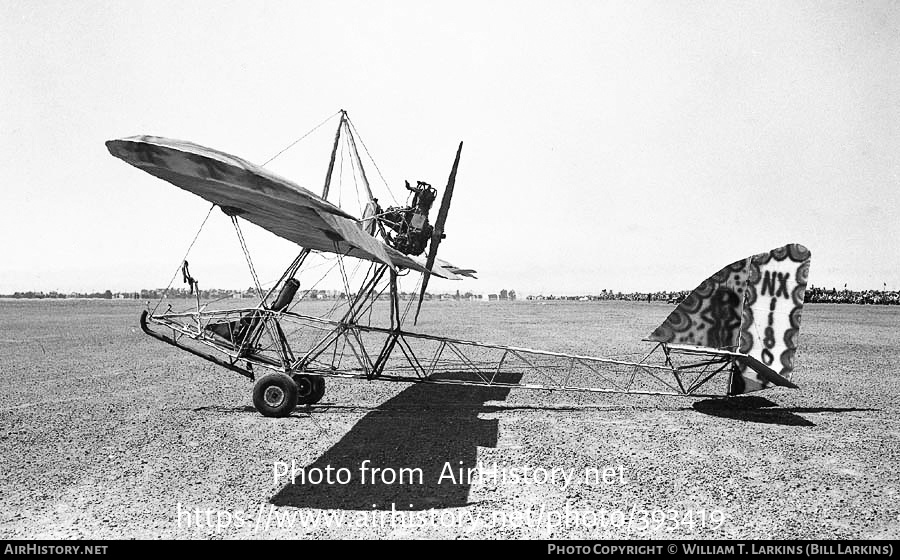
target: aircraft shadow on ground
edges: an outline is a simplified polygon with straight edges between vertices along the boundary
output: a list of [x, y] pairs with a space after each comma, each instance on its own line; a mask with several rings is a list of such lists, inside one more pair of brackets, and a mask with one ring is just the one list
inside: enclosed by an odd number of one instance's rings
[[866, 408], [801, 407], [782, 408], [775, 403], [763, 397], [755, 396], [741, 396], [727, 399], [711, 399], [694, 402], [693, 407], [696, 411], [713, 416], [751, 422], [809, 427], [816, 425], [798, 414], [806, 413], [818, 413], [827, 412], [836, 413], [875, 410]]
[[[408, 511], [460, 507], [468, 505], [469, 483], [459, 479], [459, 469], [467, 470], [476, 466], [478, 447], [495, 447], [498, 440], [498, 420], [477, 417], [494, 408], [484, 406], [485, 402], [504, 400], [508, 396], [509, 388], [415, 384], [366, 414], [346, 435], [314, 462], [305, 466], [305, 473], [328, 468], [348, 470], [351, 478], [346, 484], [314, 484], [307, 480], [287, 484], [269, 500], [274, 505], [307, 508], [357, 510], [389, 510]], [[372, 469], [389, 469], [399, 476], [393, 483], [381, 478], [381, 471], [372, 478]], [[421, 469], [421, 475], [407, 476], [403, 485], [399, 483], [400, 469]], [[458, 480], [438, 482], [447, 464], [451, 467]], [[512, 375], [497, 382], [517, 383], [521, 376]], [[370, 461], [366, 477], [362, 475], [361, 466], [365, 460]], [[446, 402], [466, 404], [462, 406], [443, 406]]]

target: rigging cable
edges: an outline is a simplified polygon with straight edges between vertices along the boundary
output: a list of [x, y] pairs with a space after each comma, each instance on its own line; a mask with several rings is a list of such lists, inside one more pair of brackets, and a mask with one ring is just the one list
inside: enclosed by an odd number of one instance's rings
[[249, 253], [245, 240], [238, 222], [236, 215], [231, 215], [231, 220], [234, 226], [251, 273], [258, 295], [258, 296], [264, 304], [264, 295], [256, 272]]
[[336, 116], [342, 112], [338, 111], [323, 121], [318, 125], [299, 138], [277, 153], [260, 166], [264, 167], [288, 150], [318, 129]]
[[[400, 321], [401, 325], [405, 321], [408, 314], [410, 310], [412, 305], [416, 298], [412, 296], [408, 301], [406, 308], [403, 313], [402, 318]], [[420, 275], [418, 281], [414, 290], [411, 295], [414, 296], [418, 293], [424, 277], [424, 275]]]
[[400, 205], [390, 188], [380, 169], [374, 159], [371, 155], [364, 141], [353, 123], [348, 116], [347, 121], [352, 128], [353, 132], [363, 146], [366, 153], [372, 162], [387, 189], [388, 193], [394, 202], [394, 205]]
[[187, 258], [187, 257], [197, 240], [202, 230], [216, 205], [212, 204], [206, 216], [202, 222], [195, 236], [189, 246], [177, 269], [176, 270], [161, 297], [151, 313], [151, 316], [155, 314], [163, 299], [165, 299], [171, 287], [171, 286], [178, 274], [182, 269], [183, 264]]

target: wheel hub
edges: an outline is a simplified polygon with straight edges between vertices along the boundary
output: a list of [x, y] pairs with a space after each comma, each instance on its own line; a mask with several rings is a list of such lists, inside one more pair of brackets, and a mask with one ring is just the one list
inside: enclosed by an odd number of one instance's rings
[[265, 391], [263, 397], [266, 404], [272, 407], [278, 407], [285, 401], [285, 393], [280, 387], [274, 386], [269, 386]]
[[313, 389], [313, 381], [309, 377], [303, 376], [299, 376], [295, 378], [298, 389], [298, 395], [301, 397], [305, 397], [312, 393]]

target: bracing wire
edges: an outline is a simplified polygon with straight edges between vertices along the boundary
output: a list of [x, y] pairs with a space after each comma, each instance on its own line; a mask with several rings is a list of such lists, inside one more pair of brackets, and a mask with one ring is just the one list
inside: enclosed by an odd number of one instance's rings
[[231, 219], [234, 225], [241, 246], [250, 270], [251, 274], [253, 280], [259, 296], [262, 301], [265, 297], [251, 258], [243, 235], [236, 216], [231, 216]]
[[161, 297], [154, 308], [151, 315], [155, 314], [162, 302], [166, 297], [170, 289], [172, 284], [180, 271], [185, 260], [199, 237], [202, 230], [216, 205], [212, 204], [193, 239], [183, 257], [179, 263], [177, 268]]
[[[417, 300], [416, 296], [409, 299], [405, 309], [402, 316], [401, 323], [405, 322], [407, 316], [412, 306], [413, 302]], [[420, 275], [419, 279], [416, 285], [415, 289], [412, 293], [413, 297], [419, 292], [424, 276], [425, 275]]]
[[346, 120], [352, 128], [355, 135], [360, 141], [367, 155], [372, 162], [393, 201], [395, 205], [399, 204], [390, 187], [379, 168], [377, 163], [371, 155], [365, 143], [354, 124], [348, 116]]
[[312, 129], [299, 138], [277, 153], [262, 164], [263, 167], [269, 164], [275, 159], [294, 146], [305, 138], [311, 134], [316, 130], [341, 113], [340, 109], [339, 111], [330, 116]]

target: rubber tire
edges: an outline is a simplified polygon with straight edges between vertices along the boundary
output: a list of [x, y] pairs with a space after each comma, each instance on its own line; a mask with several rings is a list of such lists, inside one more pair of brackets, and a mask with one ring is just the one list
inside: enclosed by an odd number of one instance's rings
[[303, 405], [310, 405], [318, 403], [325, 394], [325, 381], [323, 377], [304, 374], [298, 374], [293, 377], [298, 389], [298, 404]]
[[[298, 390], [296, 383], [288, 375], [281, 373], [272, 373], [264, 376], [257, 381], [253, 389], [253, 402], [257, 411], [265, 417], [288, 417], [297, 406]], [[266, 401], [266, 392], [271, 388], [280, 389], [284, 397], [279, 404], [271, 404]]]
[[316, 402], [318, 402], [324, 397], [326, 390], [325, 381], [325, 377], [318, 376], [313, 378], [316, 380], [316, 389], [315, 387], [316, 395]]
[[316, 390], [316, 402], [319, 402], [325, 395], [325, 377], [318, 376], [313, 378], [316, 382], [315, 392]]

